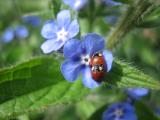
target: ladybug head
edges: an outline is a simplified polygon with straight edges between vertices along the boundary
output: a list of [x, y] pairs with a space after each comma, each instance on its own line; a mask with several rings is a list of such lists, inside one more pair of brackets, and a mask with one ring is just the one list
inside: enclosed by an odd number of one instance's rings
[[98, 52], [96, 53], [91, 57], [102, 57], [102, 53], [100, 52]]

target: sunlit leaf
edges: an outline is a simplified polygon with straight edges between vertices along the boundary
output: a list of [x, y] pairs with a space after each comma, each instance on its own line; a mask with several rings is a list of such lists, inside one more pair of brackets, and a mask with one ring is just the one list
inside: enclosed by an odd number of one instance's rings
[[[81, 80], [77, 80], [76, 82], [72, 83], [69, 82], [64, 79], [60, 71], [60, 61], [50, 56], [45, 56], [41, 57], [37, 57], [30, 60], [14, 66], [0, 70], [0, 118], [3, 118], [11, 116], [15, 116], [23, 113], [45, 109], [50, 105], [58, 104], [71, 103], [78, 101], [87, 94], [92, 91], [88, 89], [83, 86]], [[110, 84], [108, 85], [113, 85], [120, 88], [129, 87], [136, 87], [138, 86], [143, 87], [147, 87], [151, 89], [159, 89], [159, 82], [148, 76], [138, 70], [134, 68], [129, 66], [129, 65], [118, 60], [115, 60], [111, 73], [107, 73], [105, 82], [103, 84], [104, 86]]]

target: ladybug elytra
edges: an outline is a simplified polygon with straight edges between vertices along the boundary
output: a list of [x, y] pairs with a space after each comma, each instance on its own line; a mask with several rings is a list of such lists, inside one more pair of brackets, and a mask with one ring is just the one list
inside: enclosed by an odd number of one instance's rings
[[103, 77], [104, 77], [106, 70], [106, 63], [104, 58], [102, 54], [102, 52], [101, 54], [100, 52], [95, 54], [91, 57], [90, 62], [91, 74], [93, 79], [98, 82], [101, 82]]

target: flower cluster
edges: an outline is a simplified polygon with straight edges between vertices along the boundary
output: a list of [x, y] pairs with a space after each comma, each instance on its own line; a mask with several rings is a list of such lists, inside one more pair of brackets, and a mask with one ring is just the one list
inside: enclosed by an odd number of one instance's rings
[[[91, 89], [100, 86], [105, 73], [110, 71], [112, 66], [113, 60], [114, 59], [111, 51], [104, 50], [105, 45], [105, 41], [103, 37], [95, 33], [89, 33], [83, 36], [79, 39], [76, 38], [79, 32], [79, 26], [78, 22], [76, 18], [72, 19], [71, 15], [69, 10], [61, 10], [57, 15], [56, 21], [52, 19], [47, 21], [42, 28], [41, 35], [44, 37], [45, 41], [41, 46], [43, 53], [48, 54], [55, 51], [63, 50], [63, 54], [65, 59], [61, 65], [61, 70], [62, 74], [67, 81], [72, 82], [76, 81], [81, 74], [82, 76], [82, 81], [85, 86]], [[137, 118], [133, 104], [128, 101], [123, 103], [116, 103], [109, 106], [107, 110], [103, 112], [102, 120], [137, 120]], [[131, 99], [137, 100], [144, 96], [148, 94], [148, 89], [142, 88], [129, 88], [125, 90], [125, 91]], [[70, 7], [75, 10], [80, 10], [87, 2], [87, 0], [63, 0], [64, 3]], [[112, 0], [103, 0], [104, 3], [109, 6], [117, 6], [122, 4], [120, 2], [116, 2]], [[106, 19], [112, 24], [116, 23], [117, 17], [111, 15], [111, 19]]]
[[[103, 76], [104, 72], [109, 72], [111, 68], [113, 60], [113, 57], [111, 52], [106, 50], [104, 50], [105, 41], [104, 40], [101, 36], [94, 33], [90, 33], [84, 36], [83, 36], [81, 41], [74, 38], [79, 32], [79, 25], [76, 18], [72, 22], [71, 19], [71, 15], [69, 11], [70, 10], [61, 10], [57, 15], [57, 20], [50, 20], [45, 23], [42, 29], [41, 33], [42, 35], [46, 40], [41, 46], [42, 51], [47, 54], [53, 52], [53, 51], [57, 51], [63, 48], [63, 50], [64, 56], [66, 60], [62, 63], [61, 67], [61, 71], [65, 79], [71, 82], [74, 82], [82, 72], [82, 80], [84, 85], [89, 88], [94, 88], [100, 85], [102, 83], [97, 81], [96, 81], [93, 76], [100, 78]], [[93, 56], [94, 55], [98, 53], [101, 55], [101, 59], [103, 59], [103, 64], [97, 65], [99, 64], [93, 65], [91, 68], [91, 62], [90, 62]], [[99, 70], [99, 75], [97, 74], [98, 72]], [[97, 72], [92, 72], [95, 71]]]
[[21, 39], [23, 39], [27, 37], [29, 33], [27, 28], [26, 27], [22, 25], [19, 25], [15, 27], [10, 27], [5, 30], [3, 34], [1, 40], [2, 38], [3, 42], [8, 43], [12, 41], [12, 40], [16, 38]]

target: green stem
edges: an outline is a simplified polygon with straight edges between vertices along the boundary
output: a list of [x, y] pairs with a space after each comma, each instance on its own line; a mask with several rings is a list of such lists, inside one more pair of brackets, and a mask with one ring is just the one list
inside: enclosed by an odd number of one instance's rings
[[12, 6], [13, 8], [16, 12], [15, 11], [15, 15], [19, 20], [19, 18], [21, 15], [21, 9], [20, 8], [17, 0], [13, 0], [12, 2]]
[[134, 29], [135, 24], [142, 22], [143, 18], [143, 17], [146, 13], [150, 12], [150, 10], [153, 6], [156, 3], [152, 2], [149, 2], [149, 0], [139, 0], [135, 2], [134, 1], [133, 5], [130, 6], [126, 12], [126, 13], [120, 20], [115, 28], [107, 38], [108, 38], [108, 41], [106, 45], [108, 49], [113, 49], [117, 43], [119, 43], [123, 36], [124, 37], [133, 27]]
[[57, 0], [52, 0], [50, 1], [51, 3], [50, 8], [53, 12], [53, 18], [56, 18], [57, 13], [60, 11], [61, 5], [61, 1]]
[[95, 15], [95, 1], [93, 0], [89, 0], [88, 7], [88, 32], [92, 32], [93, 30], [93, 26], [95, 18], [94, 19]]

